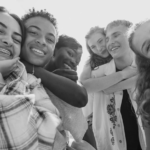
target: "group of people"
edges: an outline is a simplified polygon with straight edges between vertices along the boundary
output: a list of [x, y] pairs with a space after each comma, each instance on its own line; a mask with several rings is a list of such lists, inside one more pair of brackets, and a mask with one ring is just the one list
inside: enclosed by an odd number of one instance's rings
[[146, 150], [150, 149], [150, 89], [148, 68], [150, 67], [150, 36], [149, 32], [150, 28], [150, 21], [146, 20], [133, 26], [131, 22], [124, 20], [116, 20], [109, 23], [106, 28], [95, 27], [91, 28], [87, 35], [85, 36], [86, 46], [90, 56], [84, 67], [79, 79], [76, 71], [81, 59], [83, 51], [82, 46], [76, 39], [67, 35], [58, 35], [57, 25], [57, 21], [54, 16], [45, 10], [36, 11], [32, 9], [20, 19], [18, 16], [7, 11], [4, 7], [0, 7], [0, 149], [4, 150], [8, 149], [27, 150], [114, 150]]

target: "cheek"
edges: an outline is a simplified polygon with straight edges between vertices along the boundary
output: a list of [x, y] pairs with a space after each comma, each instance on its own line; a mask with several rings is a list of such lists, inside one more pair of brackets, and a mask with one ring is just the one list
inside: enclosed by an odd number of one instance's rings
[[27, 35], [24, 45], [26, 48], [31, 42], [35, 42], [33, 41], [37, 40], [29, 35]]
[[48, 51], [48, 55], [51, 56], [53, 55], [54, 51], [54, 46], [49, 46], [47, 47]]
[[95, 49], [91, 49], [92, 52], [95, 53], [96, 53], [96, 50]]
[[20, 55], [21, 49], [21, 45], [16, 45], [15, 47], [15, 51], [14, 54], [15, 52], [14, 56], [18, 57]]
[[58, 64], [61, 64], [63, 61], [65, 57], [63, 54], [60, 54], [60, 55], [56, 57], [56, 60]]

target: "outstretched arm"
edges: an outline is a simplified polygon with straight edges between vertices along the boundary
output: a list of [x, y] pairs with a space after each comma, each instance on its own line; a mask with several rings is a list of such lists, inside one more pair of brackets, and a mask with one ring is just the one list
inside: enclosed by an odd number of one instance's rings
[[[65, 77], [58, 75], [55, 74], [46, 70], [43, 68], [38, 67], [34, 67], [34, 74], [37, 78], [41, 78], [43, 85], [48, 88], [51, 92], [64, 101], [73, 106], [78, 107], [84, 107], [87, 103], [87, 93], [85, 88], [80, 84], [78, 84], [71, 80]], [[28, 72], [31, 73], [32, 73], [32, 66], [29, 66], [31, 65], [25, 62], [24, 63], [26, 67]]]
[[96, 78], [92, 78], [91, 75], [91, 69], [90, 64], [86, 64], [80, 77], [80, 80], [81, 82], [88, 92], [96, 92], [101, 91], [108, 88], [109, 87], [121, 81], [122, 79], [123, 81], [123, 76], [121, 72], [119, 72], [112, 74], [108, 76], [105, 76]]
[[109, 75], [108, 76], [104, 76], [95, 78], [91, 78], [91, 68], [89, 64], [87, 64], [83, 70], [83, 71], [81, 75], [80, 80], [81, 82], [88, 92], [96, 92], [104, 90], [114, 85], [127, 78], [129, 78], [136, 74], [136, 72], [137, 70], [131, 67], [129, 67], [125, 69], [122, 71], [117, 72]]
[[106, 94], [110, 94], [115, 92], [124, 90], [125, 89], [129, 89], [135, 87], [136, 85], [137, 77], [139, 76], [134, 76], [126, 80], [120, 82], [104, 90], [104, 91]]

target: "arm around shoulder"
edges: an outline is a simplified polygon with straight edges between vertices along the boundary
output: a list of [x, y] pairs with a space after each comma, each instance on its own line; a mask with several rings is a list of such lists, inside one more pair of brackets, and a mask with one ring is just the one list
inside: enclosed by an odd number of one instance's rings
[[[123, 74], [122, 73], [122, 72], [113, 73], [113, 74], [106, 76], [105, 76], [94, 78], [91, 77], [91, 71], [92, 73], [90, 65], [87, 64], [87, 66], [86, 64], [81, 75], [80, 80], [81, 82], [88, 92], [98, 92], [104, 90], [117, 83], [123, 80], [124, 78]], [[98, 71], [102, 71], [104, 70], [100, 70]]]
[[106, 94], [110, 94], [115, 92], [120, 91], [127, 89], [129, 89], [135, 87], [137, 79], [138, 76], [134, 76], [130, 78], [120, 82], [104, 90], [104, 91]]
[[48, 88], [51, 92], [64, 101], [69, 104], [75, 107], [80, 107], [78, 108], [84, 107], [87, 103], [88, 100], [87, 95], [86, 89], [80, 84], [78, 84], [67, 78], [59, 75], [57, 75], [42, 68], [36, 67], [35, 68], [35, 72], [34, 72], [36, 77], [41, 78], [43, 85]]

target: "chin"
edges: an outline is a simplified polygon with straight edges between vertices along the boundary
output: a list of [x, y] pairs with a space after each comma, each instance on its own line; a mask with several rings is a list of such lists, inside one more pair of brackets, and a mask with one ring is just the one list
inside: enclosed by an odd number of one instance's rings
[[33, 59], [35, 60], [31, 59], [27, 61], [29, 62], [29, 63], [36, 66], [41, 67], [43, 67], [47, 64], [44, 62], [39, 60]]

